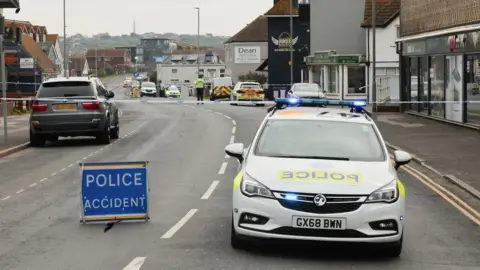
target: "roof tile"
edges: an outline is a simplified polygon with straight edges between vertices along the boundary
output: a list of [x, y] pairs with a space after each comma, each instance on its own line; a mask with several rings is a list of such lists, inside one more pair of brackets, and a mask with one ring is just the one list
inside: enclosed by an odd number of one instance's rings
[[[266, 16], [273, 15], [289, 15], [290, 13], [290, 0], [279, 0], [270, 10], [265, 13]], [[293, 7], [293, 15], [298, 15], [298, 8]], [[294, 6], [296, 6], [295, 4], [294, 2]]]
[[[400, 10], [401, 0], [377, 0], [376, 5], [376, 14], [377, 12], [376, 21], [376, 26], [381, 27], [385, 27], [399, 14]], [[365, 0], [364, 20], [361, 25], [363, 27], [372, 27], [372, 0]]]
[[268, 42], [268, 18], [263, 16], [259, 16], [252, 22], [246, 26], [236, 34], [227, 40], [225, 44], [237, 42]]
[[22, 34], [22, 46], [32, 57], [36, 59], [37, 62], [39, 67], [45, 72], [49, 72], [54, 73], [54, 65], [53, 63], [44, 52], [40, 46], [34, 41], [32, 37], [31, 37], [27, 34]]
[[49, 42], [53, 43], [55, 46], [58, 39], [59, 35], [57, 34], [47, 34], [46, 36], [46, 40]]

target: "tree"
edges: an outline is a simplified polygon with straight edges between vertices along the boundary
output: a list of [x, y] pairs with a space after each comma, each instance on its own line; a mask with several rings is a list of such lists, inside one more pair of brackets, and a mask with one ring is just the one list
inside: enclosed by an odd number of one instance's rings
[[255, 72], [250, 71], [249, 73], [242, 75], [239, 76], [239, 80], [242, 81], [253, 81], [263, 84], [267, 83], [267, 76], [266, 76], [263, 74]]
[[153, 71], [151, 75], [150, 73], [149, 79], [150, 81], [156, 83], [157, 81], [157, 71]]

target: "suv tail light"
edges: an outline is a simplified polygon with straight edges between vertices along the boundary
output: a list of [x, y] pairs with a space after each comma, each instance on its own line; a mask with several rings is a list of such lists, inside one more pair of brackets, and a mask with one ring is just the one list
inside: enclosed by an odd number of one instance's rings
[[99, 110], [101, 107], [100, 102], [97, 100], [95, 100], [91, 102], [82, 103], [82, 107], [87, 110]]
[[37, 112], [43, 112], [47, 110], [48, 106], [48, 104], [39, 104], [41, 103], [37, 100], [38, 101], [34, 101], [34, 103], [32, 105], [32, 111]]

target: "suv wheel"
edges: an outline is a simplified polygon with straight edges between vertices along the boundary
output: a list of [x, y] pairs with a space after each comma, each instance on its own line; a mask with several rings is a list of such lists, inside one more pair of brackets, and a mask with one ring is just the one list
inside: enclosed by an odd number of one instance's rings
[[31, 130], [30, 131], [30, 145], [35, 147], [39, 147], [44, 146], [46, 141], [44, 137], [40, 135], [36, 134], [33, 134]]
[[[119, 137], [119, 130], [120, 128], [119, 121], [117, 120], [114, 128], [110, 130], [110, 135], [111, 139], [118, 139]], [[118, 120], [118, 115], [117, 118]]]
[[96, 136], [97, 141], [102, 144], [110, 144], [111, 140], [111, 133], [110, 124], [110, 120], [111, 119], [107, 118], [104, 129], [101, 133]]

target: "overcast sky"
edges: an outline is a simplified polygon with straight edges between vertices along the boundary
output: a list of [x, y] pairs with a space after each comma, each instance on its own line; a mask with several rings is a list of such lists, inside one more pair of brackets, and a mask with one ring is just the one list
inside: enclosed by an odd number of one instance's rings
[[[273, 6], [273, 0], [168, 0], [66, 0], [67, 5], [67, 35], [78, 33], [90, 35], [107, 32], [114, 35], [131, 33], [133, 29], [133, 22], [135, 18], [137, 33], [153, 32], [160, 33], [171, 32], [181, 34], [197, 34], [197, 12], [193, 7], [198, 6], [201, 10], [201, 33], [211, 33], [215, 35], [222, 35], [229, 36], [233, 35], [259, 15], [264, 13]], [[5, 10], [6, 19], [23, 20], [30, 21], [31, 23], [46, 26], [49, 33], [58, 33], [63, 36], [63, 0], [20, 0], [21, 10], [19, 14], [15, 14], [13, 9]]]

